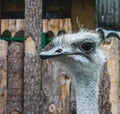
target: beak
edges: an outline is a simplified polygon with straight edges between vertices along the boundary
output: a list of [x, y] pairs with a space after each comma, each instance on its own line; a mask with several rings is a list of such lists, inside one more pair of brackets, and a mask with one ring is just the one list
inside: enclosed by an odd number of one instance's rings
[[68, 51], [64, 51], [63, 49], [59, 48], [54, 48], [48, 51], [41, 52], [39, 55], [41, 59], [47, 59], [55, 57], [65, 56], [70, 55], [81, 54], [79, 53], [75, 52], [77, 53], [73, 52], [75, 53]]

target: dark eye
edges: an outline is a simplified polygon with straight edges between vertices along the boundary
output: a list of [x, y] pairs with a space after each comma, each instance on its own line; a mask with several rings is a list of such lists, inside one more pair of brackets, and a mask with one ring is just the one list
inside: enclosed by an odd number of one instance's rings
[[87, 53], [89, 53], [93, 51], [95, 47], [95, 43], [93, 42], [87, 41], [85, 41], [81, 43], [80, 48], [81, 50]]

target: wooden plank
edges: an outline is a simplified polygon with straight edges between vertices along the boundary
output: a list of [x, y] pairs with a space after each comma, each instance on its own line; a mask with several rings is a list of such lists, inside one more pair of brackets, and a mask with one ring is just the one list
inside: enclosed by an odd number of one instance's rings
[[52, 30], [55, 34], [56, 36], [59, 30], [64, 30], [68, 33], [71, 33], [72, 32], [72, 28], [71, 19], [69, 18], [65, 18], [67, 19], [49, 19], [51, 20], [45, 19], [43, 21], [43, 32], [47, 32], [48, 30]]
[[59, 29], [59, 20], [57, 19], [50, 19], [48, 22], [48, 30], [52, 30], [53, 31], [56, 36]]
[[110, 96], [111, 110], [112, 114], [119, 114], [118, 111], [119, 113], [118, 108], [118, 103], [119, 87], [119, 55], [118, 51], [119, 53], [118, 48], [118, 39], [113, 37], [109, 38], [110, 40], [107, 44], [103, 44], [102, 47], [104, 50], [105, 54], [107, 58], [107, 67], [108, 73], [110, 77], [110, 86], [111, 84], [110, 89]]
[[0, 114], [8, 114], [6, 113], [7, 105], [7, 51], [8, 43], [7, 42], [2, 40], [2, 42], [0, 39]]
[[47, 32], [48, 30], [48, 19], [43, 19], [43, 32]]
[[12, 37], [15, 35], [16, 31], [16, 20], [14, 19], [9, 19], [9, 30], [11, 31]]
[[67, 19], [59, 19], [59, 30], [64, 30], [68, 33], [71, 33], [72, 31], [71, 19], [69, 18], [65, 18]]
[[16, 22], [16, 31], [23, 30], [24, 30], [24, 19], [17, 19]]
[[9, 23], [8, 19], [2, 19], [1, 22], [1, 33], [2, 33], [4, 32], [2, 31], [9, 30]]
[[[14, 42], [9, 46], [8, 55], [8, 106], [7, 113], [9, 114], [11, 113], [16, 114], [20, 114], [24, 112], [22, 112], [23, 110], [23, 60], [24, 56], [23, 51], [23, 45], [22, 43]], [[20, 113], [15, 113], [15, 112], [19, 112]]]
[[69, 19], [66, 19], [67, 32], [70, 33], [72, 32], [72, 25], [70, 17]]
[[59, 30], [65, 30], [67, 32], [66, 19], [59, 19]]

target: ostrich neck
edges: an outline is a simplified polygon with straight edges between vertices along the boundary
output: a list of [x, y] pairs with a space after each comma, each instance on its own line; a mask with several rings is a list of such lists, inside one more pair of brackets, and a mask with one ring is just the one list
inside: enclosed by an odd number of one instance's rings
[[99, 83], [100, 75], [99, 78], [97, 74], [93, 76], [88, 75], [90, 76], [82, 75], [84, 76], [79, 76], [79, 77], [76, 82], [76, 94], [77, 100], [76, 98], [77, 104], [77, 114], [99, 114], [98, 111], [98, 97]]

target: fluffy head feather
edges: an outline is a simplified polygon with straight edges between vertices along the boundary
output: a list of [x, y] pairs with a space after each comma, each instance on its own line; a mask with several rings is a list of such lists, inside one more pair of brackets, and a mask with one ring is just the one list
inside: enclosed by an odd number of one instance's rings
[[100, 48], [99, 46], [100, 42], [100, 39], [98, 34], [92, 31], [85, 31], [83, 30], [77, 33], [71, 34], [60, 35], [62, 36], [56, 37], [53, 41], [54, 46], [51, 50], [43, 52], [40, 54], [41, 58], [53, 58], [61, 64], [64, 69], [68, 71], [71, 75], [73, 80], [76, 82], [78, 79], [77, 75], [93, 75], [93, 72], [97, 72], [99, 68], [99, 71], [103, 66], [104, 61], [105, 63], [105, 58], [103, 52]]

